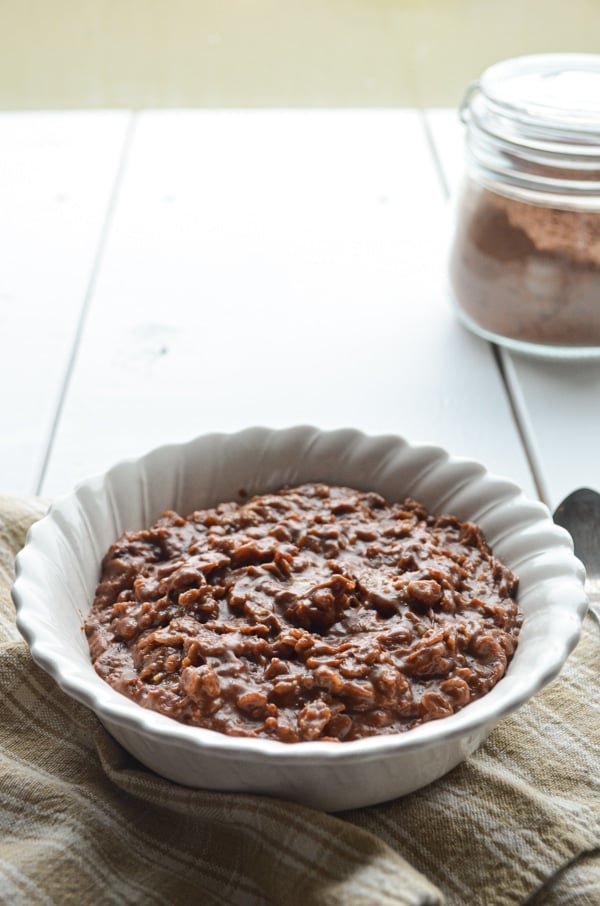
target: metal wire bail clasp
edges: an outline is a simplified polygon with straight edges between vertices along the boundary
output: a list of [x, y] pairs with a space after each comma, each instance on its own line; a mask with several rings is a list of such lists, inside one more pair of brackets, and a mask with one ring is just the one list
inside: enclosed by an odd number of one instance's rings
[[460, 105], [459, 108], [459, 116], [463, 124], [467, 124], [469, 120], [471, 99], [480, 89], [480, 80], [475, 80], [468, 85]]

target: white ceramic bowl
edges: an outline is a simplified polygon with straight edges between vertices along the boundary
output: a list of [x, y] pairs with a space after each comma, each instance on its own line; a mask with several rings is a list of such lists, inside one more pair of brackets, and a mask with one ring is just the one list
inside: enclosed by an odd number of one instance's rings
[[[397, 436], [370, 437], [351, 429], [326, 432], [303, 426], [277, 431], [256, 427], [231, 435], [208, 435], [182, 445], [161, 447], [141, 459], [118, 464], [105, 475], [80, 484], [72, 494], [53, 505], [48, 515], [32, 527], [26, 546], [17, 558], [17, 577], [13, 590], [19, 630], [30, 645], [32, 656], [67, 693], [93, 710], [107, 729], [132, 755], [163, 776], [192, 787], [266, 794], [292, 799], [328, 811], [364, 806], [407, 794], [442, 776], [477, 748], [500, 718], [514, 711], [557, 674], [578, 639], [586, 606], [582, 565], [573, 555], [570, 535], [553, 524], [546, 506], [526, 498], [514, 483], [488, 473], [480, 463], [452, 457], [438, 447], [412, 445]], [[185, 513], [237, 497], [241, 488], [252, 494], [313, 480], [377, 491], [393, 501], [412, 495], [434, 512], [447, 512], [480, 523], [495, 554], [520, 576], [520, 603], [525, 615], [519, 645], [505, 677], [486, 696], [453, 715], [401, 733], [343, 743], [323, 742], [284, 743], [270, 740], [229, 737], [212, 731], [186, 726], [134, 703], [101, 680], [92, 668], [82, 622], [92, 602], [103, 554], [122, 532], [149, 526], [166, 508]]]

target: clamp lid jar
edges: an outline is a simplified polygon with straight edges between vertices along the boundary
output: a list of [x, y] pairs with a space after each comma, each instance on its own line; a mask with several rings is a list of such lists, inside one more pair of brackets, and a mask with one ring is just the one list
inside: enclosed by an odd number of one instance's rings
[[466, 125], [466, 173], [459, 201], [450, 260], [450, 285], [457, 314], [469, 328], [488, 339], [521, 350], [541, 354], [600, 357], [600, 54], [549, 54], [517, 58], [492, 65], [468, 91], [460, 112]]

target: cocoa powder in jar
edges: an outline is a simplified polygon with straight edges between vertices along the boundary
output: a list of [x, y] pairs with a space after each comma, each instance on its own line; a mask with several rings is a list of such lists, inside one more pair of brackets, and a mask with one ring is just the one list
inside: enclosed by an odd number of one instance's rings
[[450, 264], [450, 278], [457, 305], [476, 325], [494, 334], [530, 343], [573, 347], [600, 346], [600, 211], [562, 209], [509, 197], [468, 180], [464, 190]]

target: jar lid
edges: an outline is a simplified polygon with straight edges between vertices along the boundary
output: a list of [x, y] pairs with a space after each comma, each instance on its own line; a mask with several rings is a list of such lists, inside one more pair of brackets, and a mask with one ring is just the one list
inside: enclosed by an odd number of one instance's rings
[[596, 198], [600, 193], [600, 54], [541, 54], [514, 58], [497, 63], [485, 70], [479, 80], [470, 86], [461, 107], [461, 117], [467, 125], [467, 147], [469, 155], [486, 179], [520, 190], [545, 191], [553, 194]]
[[571, 134], [576, 133], [591, 138], [593, 134], [600, 138], [600, 54], [542, 54], [515, 58], [495, 64], [484, 72], [479, 83], [479, 89], [488, 103], [497, 108], [497, 112], [511, 116], [524, 125], [534, 125], [567, 138]]

